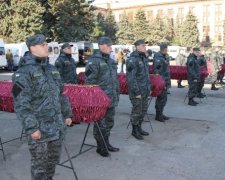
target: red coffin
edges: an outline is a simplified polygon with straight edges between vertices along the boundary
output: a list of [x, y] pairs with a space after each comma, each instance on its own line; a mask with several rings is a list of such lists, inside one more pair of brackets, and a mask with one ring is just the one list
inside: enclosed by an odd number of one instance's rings
[[225, 73], [225, 64], [222, 64], [221, 67], [221, 73]]
[[[155, 97], [161, 94], [162, 91], [165, 87], [165, 82], [162, 78], [162, 77], [158, 75], [150, 74], [150, 80], [152, 84], [151, 85], [151, 96]], [[119, 73], [117, 77], [118, 77], [119, 82], [120, 86], [120, 94], [128, 94], [128, 86], [127, 81], [126, 74], [122, 73]]]
[[14, 112], [13, 98], [11, 93], [12, 87], [12, 82], [10, 81], [0, 81], [0, 111], [13, 112]]
[[75, 122], [84, 122], [88, 123], [98, 121], [104, 118], [106, 112], [111, 103], [110, 99], [109, 98], [99, 86], [88, 86], [78, 85], [68, 84], [64, 86], [64, 94], [68, 97], [71, 104], [72, 109], [73, 113], [72, 121]]

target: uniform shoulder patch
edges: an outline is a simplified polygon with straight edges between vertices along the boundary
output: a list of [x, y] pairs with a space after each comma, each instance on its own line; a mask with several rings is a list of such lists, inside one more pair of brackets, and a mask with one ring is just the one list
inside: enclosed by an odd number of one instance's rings
[[35, 72], [33, 75], [33, 77], [39, 77], [43, 75], [43, 73], [41, 72]]

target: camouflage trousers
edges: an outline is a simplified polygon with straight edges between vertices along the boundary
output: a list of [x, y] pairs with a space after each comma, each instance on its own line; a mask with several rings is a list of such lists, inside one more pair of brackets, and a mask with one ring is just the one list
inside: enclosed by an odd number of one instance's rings
[[165, 88], [159, 96], [158, 95], [155, 102], [155, 106], [156, 112], [158, 115], [163, 115], [163, 111], [165, 106], [167, 102], [167, 91]]
[[189, 99], [191, 99], [195, 97], [197, 95], [199, 86], [200, 83], [196, 82], [190, 82], [189, 80], [189, 88], [188, 95]]
[[51, 180], [55, 173], [55, 168], [57, 163], [59, 163], [61, 151], [62, 143], [62, 139], [58, 140], [46, 142], [29, 145], [29, 149], [31, 156], [31, 179], [34, 180]]
[[[110, 107], [107, 111], [105, 116], [102, 120], [98, 122], [98, 124], [103, 135], [103, 137], [108, 137], [110, 136], [110, 132], [114, 125], [115, 108], [116, 107]], [[99, 131], [97, 126], [94, 124], [93, 130], [93, 134], [96, 140], [98, 141], [102, 141], [102, 139]]]
[[202, 82], [198, 82], [197, 85], [197, 94], [200, 95], [202, 90], [204, 86], [205, 81], [203, 80], [200, 81]]
[[148, 97], [143, 97], [141, 98], [135, 98], [131, 99], [132, 106], [131, 115], [131, 121], [132, 125], [141, 125], [144, 119], [145, 114], [146, 115], [148, 108]]

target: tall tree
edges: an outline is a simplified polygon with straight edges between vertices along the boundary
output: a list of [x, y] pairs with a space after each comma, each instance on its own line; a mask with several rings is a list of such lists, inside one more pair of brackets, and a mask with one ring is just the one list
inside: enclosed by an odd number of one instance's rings
[[135, 15], [135, 19], [133, 24], [133, 28], [134, 38], [135, 40], [142, 39], [147, 39], [145, 38], [149, 36], [150, 26], [149, 28], [149, 23], [146, 18], [146, 15], [144, 11], [140, 9], [140, 11], [139, 9]]
[[100, 13], [98, 13], [95, 18], [94, 25], [95, 25], [93, 31], [91, 35], [91, 40], [95, 42], [96, 42], [98, 38], [105, 35], [105, 20], [104, 16]]
[[148, 39], [149, 39], [149, 43], [152, 44], [160, 44], [162, 42], [168, 42], [170, 37], [171, 36], [172, 36], [171, 30], [169, 28], [172, 28], [170, 27], [169, 27], [168, 22], [162, 17], [158, 15], [156, 17], [150, 25], [150, 31], [151, 29]]
[[193, 47], [198, 46], [199, 44], [199, 35], [198, 26], [197, 28], [198, 22], [196, 16], [195, 17], [192, 13], [188, 13], [188, 16], [187, 14], [186, 19], [181, 26], [181, 31], [180, 41], [182, 46]]
[[181, 23], [179, 21], [178, 16], [175, 21], [174, 30], [174, 35], [172, 40], [172, 44], [175, 45], [179, 45], [180, 47], [181, 43]]
[[117, 42], [120, 44], [125, 44], [123, 45], [129, 44], [133, 44], [134, 40], [134, 36], [133, 32], [132, 25], [133, 24], [129, 23], [128, 18], [125, 12], [124, 12], [122, 16], [121, 20], [118, 25], [118, 30], [116, 35], [117, 37]]
[[117, 28], [117, 24], [115, 20], [115, 16], [113, 14], [111, 9], [107, 10], [107, 12], [105, 18], [105, 35], [111, 38], [114, 43], [116, 42], [116, 36]]

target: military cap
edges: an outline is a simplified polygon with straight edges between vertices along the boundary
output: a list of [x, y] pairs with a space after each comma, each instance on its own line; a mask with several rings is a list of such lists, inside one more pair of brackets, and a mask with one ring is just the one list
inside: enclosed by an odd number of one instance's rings
[[140, 44], [145, 44], [145, 40], [144, 39], [140, 39], [136, 41], [135, 41], [134, 45], [137, 46], [142, 45]]
[[163, 50], [169, 47], [168, 46], [166, 43], [162, 43], [159, 45], [160, 49], [161, 50]]
[[113, 44], [112, 41], [109, 37], [103, 36], [104, 37], [100, 37], [98, 40], [98, 45], [105, 45], [103, 44], [112, 45]]
[[71, 45], [68, 43], [64, 43], [61, 48], [62, 49], [73, 47], [73, 45]]
[[192, 51], [200, 51], [200, 48], [196, 47], [192, 49], [194, 50]]
[[36, 35], [31, 36], [27, 38], [26, 39], [26, 44], [29, 49], [32, 45], [33, 46], [42, 44], [46, 42], [46, 37], [42, 34], [38, 34]]

